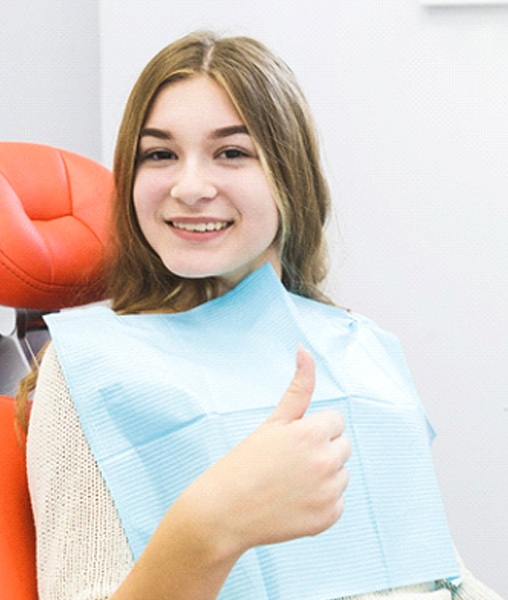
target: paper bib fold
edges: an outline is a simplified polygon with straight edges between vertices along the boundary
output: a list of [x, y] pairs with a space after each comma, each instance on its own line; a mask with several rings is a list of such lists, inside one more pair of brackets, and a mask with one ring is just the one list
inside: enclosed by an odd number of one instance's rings
[[317, 384], [309, 412], [332, 408], [343, 413], [352, 447], [344, 514], [337, 524], [320, 535], [252, 549], [240, 558], [220, 593], [219, 600], [324, 600], [458, 576], [459, 572], [436, 481], [430, 449], [431, 430], [414, 389], [398, 341], [366, 319], [287, 292], [269, 265], [265, 265], [223, 296], [182, 314], [119, 316], [105, 306], [77, 309], [46, 317], [62, 367], [86, 437], [116, 505], [135, 559], [139, 556], [169, 506], [192, 481], [249, 434], [273, 411], [294, 373], [296, 348], [300, 342], [312, 352], [316, 361]]

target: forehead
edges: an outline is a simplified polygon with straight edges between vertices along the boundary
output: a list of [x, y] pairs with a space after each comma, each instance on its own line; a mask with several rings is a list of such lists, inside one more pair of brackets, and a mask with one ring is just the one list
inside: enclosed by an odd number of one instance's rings
[[206, 76], [194, 76], [194, 77], [170, 83], [163, 87], [157, 94], [145, 123], [147, 127], [161, 127], [173, 129], [182, 126], [206, 127], [213, 128], [244, 123], [225, 89], [212, 79]]

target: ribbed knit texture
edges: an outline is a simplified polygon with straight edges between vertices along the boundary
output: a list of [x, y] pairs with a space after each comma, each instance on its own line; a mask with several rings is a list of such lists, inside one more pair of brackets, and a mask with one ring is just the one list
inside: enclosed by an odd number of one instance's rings
[[[105, 600], [110, 597], [133, 567], [133, 559], [115, 506], [89, 448], [83, 433], [54, 349], [50, 346], [43, 361], [31, 417], [27, 448], [28, 474], [37, 532], [39, 594], [40, 600]], [[474, 579], [470, 573], [463, 569], [463, 583], [458, 590], [447, 590], [442, 583], [431, 583], [356, 597], [356, 600], [373, 600], [390, 596], [399, 600], [502, 600], [499, 596]]]

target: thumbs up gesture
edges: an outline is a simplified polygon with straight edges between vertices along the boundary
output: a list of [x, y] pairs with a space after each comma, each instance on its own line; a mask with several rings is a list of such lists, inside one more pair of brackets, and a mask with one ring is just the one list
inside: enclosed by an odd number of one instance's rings
[[306, 411], [310, 403], [315, 384], [315, 367], [313, 358], [307, 350], [299, 348], [297, 354], [297, 370], [286, 392], [268, 419], [243, 441], [194, 482], [185, 493], [200, 499], [199, 513], [211, 533], [230, 543], [238, 555], [254, 546], [285, 541], [299, 537], [318, 534], [337, 522], [343, 511], [343, 493], [348, 483], [348, 475], [344, 465], [350, 454], [350, 442], [343, 436], [344, 420], [337, 411], [324, 411], [305, 416]]
[[286, 392], [275, 409], [268, 421], [272, 422], [276, 421], [289, 423], [303, 417], [310, 403], [315, 385], [315, 368], [313, 358], [309, 352], [300, 346], [297, 352], [297, 370]]

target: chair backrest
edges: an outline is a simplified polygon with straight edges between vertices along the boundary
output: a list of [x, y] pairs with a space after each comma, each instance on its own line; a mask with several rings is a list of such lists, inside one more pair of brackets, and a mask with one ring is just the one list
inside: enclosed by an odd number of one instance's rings
[[[101, 300], [104, 294], [103, 265], [109, 232], [109, 214], [114, 181], [110, 171], [94, 161], [71, 152], [44, 145], [18, 142], [0, 142], [0, 305], [15, 309], [17, 316], [13, 340], [17, 342], [28, 335], [27, 324], [34, 323], [34, 329], [40, 328], [40, 319], [35, 318], [41, 313]], [[0, 598], [7, 600], [33, 600], [37, 598], [34, 526], [27, 485], [24, 449], [18, 442], [15, 430], [14, 399], [0, 395]], [[13, 370], [11, 360], [1, 351], [0, 382]], [[1, 348], [23, 348], [0, 335]], [[27, 309], [33, 319], [23, 318]]]
[[27, 486], [24, 449], [17, 437], [15, 431], [14, 401], [11, 397], [0, 396], [0, 598], [8, 600], [37, 600], [35, 557], [35, 534]]

